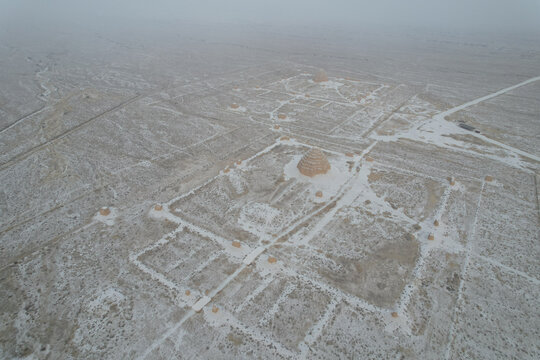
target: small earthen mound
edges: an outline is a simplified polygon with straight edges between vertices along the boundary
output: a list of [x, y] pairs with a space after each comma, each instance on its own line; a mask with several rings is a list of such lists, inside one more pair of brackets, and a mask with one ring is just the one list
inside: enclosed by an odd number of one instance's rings
[[268, 262], [272, 264], [277, 262], [277, 259], [274, 257], [268, 257]]
[[373, 162], [374, 160], [372, 157], [368, 156], [366, 156], [365, 159], [367, 162]]
[[488, 175], [488, 176], [485, 177], [485, 181], [488, 182], [489, 182], [493, 181], [493, 177]]
[[163, 206], [159, 204], [157, 204], [154, 206], [154, 210], [157, 211], [161, 211], [163, 208]]
[[239, 105], [235, 103], [232, 103], [230, 106], [230, 108], [235, 109], [239, 108]]
[[321, 198], [323, 195], [322, 191], [317, 191], [315, 194], [315, 196]]
[[212, 308], [212, 312], [215, 313], [217, 313], [219, 310], [219, 308], [214, 305]]
[[455, 179], [454, 177], [450, 177], [448, 178], [450, 185], [454, 186], [452, 185], [455, 185]]
[[281, 119], [286, 119], [287, 116], [284, 114], [278, 114], [278, 118]]
[[434, 234], [432, 233], [430, 233], [428, 237], [428, 240], [434, 240]]
[[109, 208], [107, 207], [102, 207], [101, 209], [100, 207], [99, 214], [103, 216], [108, 216], [111, 212]]
[[186, 296], [190, 296], [191, 293], [190, 290], [186, 290], [185, 293]]
[[237, 165], [241, 165], [242, 164], [242, 160], [237, 160], [236, 163]]
[[228, 173], [230, 171], [230, 167], [229, 169], [228, 167], [223, 170], [224, 173]]
[[352, 157], [355, 155], [351, 152], [347, 152], [345, 155], [348, 157]]
[[279, 128], [280, 130], [280, 125], [276, 124], [275, 126], [274, 124], [274, 129], [278, 130]]
[[323, 174], [327, 173], [330, 169], [330, 165], [325, 155], [320, 149], [316, 148], [312, 148], [309, 152], [305, 154], [299, 162], [297, 167], [302, 174], [307, 176], [312, 177], [319, 174]]
[[283, 136], [279, 139], [283, 141], [289, 140], [291, 139], [287, 136]]
[[434, 226], [437, 226], [435, 227], [439, 226], [439, 221], [437, 220], [434, 221]]
[[242, 247], [241, 246], [241, 243], [239, 241], [235, 240], [232, 242], [232, 246], [238, 248]]
[[393, 318], [397, 318], [398, 317], [398, 313], [396, 312], [392, 312], [391, 315]]
[[325, 71], [321, 69], [315, 76], [313, 80], [318, 83], [323, 82], [329, 81], [327, 75]]

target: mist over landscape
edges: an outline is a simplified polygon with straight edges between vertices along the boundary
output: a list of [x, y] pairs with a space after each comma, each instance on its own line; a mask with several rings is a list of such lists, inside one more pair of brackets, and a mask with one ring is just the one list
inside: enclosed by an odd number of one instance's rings
[[470, 359], [540, 359], [540, 184], [540, 2], [534, 0], [502, 1], [473, 0], [277, 1], [141, 1], [0, 0], [0, 358], [12, 359]]

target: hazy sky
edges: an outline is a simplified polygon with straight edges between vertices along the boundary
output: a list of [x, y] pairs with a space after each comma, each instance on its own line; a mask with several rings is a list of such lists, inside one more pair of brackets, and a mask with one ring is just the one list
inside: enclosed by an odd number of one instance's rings
[[121, 18], [136, 21], [147, 19], [178, 19], [201, 23], [208, 22], [244, 22], [257, 23], [315, 25], [335, 25], [349, 27], [360, 25], [429, 27], [435, 29], [479, 30], [484, 31], [540, 31], [540, 0], [343, 0], [147, 0], [0, 0], [1, 9], [0, 22], [34, 17], [45, 20], [67, 19], [92, 22], [96, 18]]

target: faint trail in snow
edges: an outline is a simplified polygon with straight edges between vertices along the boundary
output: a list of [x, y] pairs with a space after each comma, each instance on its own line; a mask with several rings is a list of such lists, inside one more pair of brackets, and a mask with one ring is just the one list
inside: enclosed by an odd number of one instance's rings
[[259, 326], [263, 326], [271, 321], [274, 316], [278, 313], [281, 305], [296, 288], [293, 284], [288, 284], [285, 288], [281, 293], [270, 309], [264, 313], [262, 317], [259, 321]]
[[36, 74], [36, 78], [39, 85], [44, 91], [40, 94], [39, 93], [38, 98], [46, 102], [48, 97], [51, 93], [51, 89], [45, 85], [45, 84], [51, 80], [48, 79], [41, 75], [49, 70], [48, 66], [43, 69], [37, 72]]
[[329, 321], [331, 316], [334, 312], [340, 300], [333, 298], [327, 307], [325, 312], [315, 325], [311, 329], [299, 345], [301, 351], [298, 359], [306, 359], [308, 352], [310, 348], [314, 344], [321, 334], [324, 327]]
[[515, 269], [500, 262], [476, 253], [472, 251], [470, 251], [470, 255], [480, 259], [489, 263], [494, 266], [499, 267], [503, 269], [516, 275], [520, 276], [529, 281], [535, 285], [540, 285], [540, 280], [525, 273], [525, 272]]
[[[410, 175], [414, 177], [418, 177], [432, 180], [438, 182], [442, 182], [446, 180], [445, 176], [440, 177], [434, 176], [430, 174], [426, 174], [412, 170], [408, 169], [401, 168], [381, 161], [382, 160], [377, 160], [375, 168], [379, 170], [393, 171], [402, 174]], [[474, 181], [479, 180], [476, 178], [466, 178]], [[463, 179], [465, 178], [461, 177]]]
[[328, 134], [332, 134], [338, 129], [342, 126], [347, 123], [358, 114], [362, 112], [366, 111], [367, 107], [365, 108], [361, 108], [355, 111], [343, 121], [334, 126], [333, 128], [328, 131]]
[[[446, 117], [457, 112], [465, 109], [469, 107], [501, 95], [518, 88], [540, 80], [540, 75], [512, 86], [505, 88], [493, 93], [476, 99], [455, 107], [442, 112], [434, 116], [432, 120], [441, 121], [446, 121]], [[530, 159], [540, 162], [540, 157], [528, 153], [485, 136], [474, 132], [470, 132], [471, 135], [485, 141], [503, 148], [509, 151]]]
[[232, 327], [238, 329], [252, 338], [256, 341], [260, 342], [270, 348], [272, 348], [280, 354], [284, 358], [292, 359], [296, 358], [297, 354], [284, 347], [281, 343], [275, 341], [270, 337], [262, 333], [259, 329], [247, 326], [234, 317], [227, 318], [227, 324]]
[[411, 96], [406, 99], [408, 100], [406, 100], [400, 104], [393, 110], [385, 116], [379, 119], [373, 124], [363, 133], [362, 133], [361, 137], [368, 137], [372, 132], [389, 119], [395, 114], [401, 110], [415, 95], [411, 95]]
[[235, 310], [236, 314], [242, 311], [245, 306], [246, 306], [261, 293], [268, 287], [275, 278], [274, 276], [268, 276], [265, 280], [246, 297], [243, 302], [238, 305]]
[[492, 139], [485, 136], [481, 134], [474, 133], [470, 133], [474, 136], [484, 141], [498, 146], [504, 148], [504, 149], [514, 153], [533, 160], [540, 162], [540, 157], [534, 155], [513, 147]]
[[[399, 314], [404, 316], [408, 320], [406, 309], [409, 304], [414, 291], [418, 288], [420, 276], [425, 271], [426, 259], [429, 255], [431, 249], [437, 247], [438, 243], [433, 243], [434, 240], [427, 240], [428, 235], [435, 232], [435, 227], [432, 221], [434, 219], [430, 218], [423, 221], [422, 228], [417, 234], [420, 250], [418, 259], [411, 273], [412, 280], [407, 284], [405, 286], [396, 305], [396, 310]], [[449, 197], [455, 187], [449, 184], [448, 184], [440, 200], [438, 209], [435, 215], [435, 219], [440, 219], [445, 208]], [[436, 241], [438, 242], [441, 240], [437, 238]]]
[[[520, 87], [534, 82], [540, 80], [539, 76], [476, 99], [437, 114], [418, 125], [403, 132], [392, 135], [379, 135], [373, 134], [369, 137], [383, 141], [396, 141], [400, 139], [408, 139], [430, 144], [459, 152], [463, 152], [478, 157], [482, 157], [502, 162], [510, 166], [519, 168], [525, 171], [529, 171], [524, 164], [520, 156], [540, 162], [540, 157], [534, 155], [492, 139], [484, 135], [466, 130], [461, 128], [456, 124], [445, 119], [448, 116], [462, 110], [513, 90]], [[501, 156], [486, 147], [487, 153], [481, 153], [470, 148], [470, 143], [454, 139], [451, 135], [466, 135], [475, 137], [485, 142], [507, 151], [506, 156]]]
[[99, 119], [107, 114], [112, 113], [140, 99], [144, 95], [135, 95], [119, 104], [97, 114], [56, 136], [42, 143], [31, 148], [25, 152], [16, 155], [0, 165], [0, 170], [3, 170], [11, 165], [16, 162], [23, 160], [37, 151], [42, 149], [66, 137], [82, 128], [86, 127], [93, 121]]
[[477, 221], [482, 199], [485, 186], [485, 181], [483, 181], [478, 200], [472, 227], [468, 241], [466, 249], [465, 259], [462, 272], [460, 278], [460, 283], [458, 289], [458, 296], [454, 310], [452, 318], [452, 322], [449, 333], [447, 346], [445, 354], [445, 359], [448, 360], [450, 357], [451, 347], [453, 343], [453, 339], [455, 330], [455, 325], [457, 318], [458, 314], [458, 310], [462, 301], [463, 291], [463, 286], [465, 281], [465, 277], [467, 272], [471, 254], [473, 242], [476, 234], [476, 229]]
[[536, 202], [537, 214], [539, 222], [540, 222], [540, 195], [539, 190], [540, 176], [539, 174], [535, 174], [533, 175], [534, 179], [535, 189], [536, 198]]
[[164, 333], [161, 337], [151, 344], [137, 359], [145, 359], [155, 350], [168, 338], [175, 332], [190, 318], [195, 314], [194, 310], [190, 309], [184, 316], [181, 320]]
[[450, 115], [454, 113], [462, 110], [471, 106], [498, 96], [510, 91], [531, 83], [540, 80], [540, 76], [537, 76], [512, 86], [502, 89], [498, 91], [479, 98], [475, 99], [463, 104], [447, 110], [440, 113], [434, 116], [437, 120], [441, 119], [444, 120], [446, 116]]
[[[471, 256], [489, 263], [494, 266], [502, 269], [524, 278], [529, 281], [535, 285], [540, 285], [540, 280], [522, 271], [513, 268], [498, 261], [485, 256], [479, 254], [471, 250], [469, 252]], [[459, 244], [453, 244], [450, 246], [443, 244], [441, 244], [435, 247], [437, 247], [446, 251], [450, 253], [456, 253], [461, 252], [465, 253], [468, 251], [466, 247], [464, 247]]]
[[27, 118], [40, 113], [41, 112], [49, 108], [49, 106], [43, 106], [43, 107], [28, 114], [21, 117], [1, 130], [0, 129], [0, 134], [1, 134], [16, 126], [18, 123], [26, 119]]
[[27, 251], [25, 251], [12, 258], [4, 265], [0, 267], [0, 272], [11, 266], [15, 262], [28, 256], [32, 256], [38, 252], [43, 249], [47, 249], [68, 236], [72, 236], [96, 224], [98, 222], [93, 219], [89, 223], [80, 226], [70, 230], [70, 231], [60, 234], [52, 239], [46, 242], [32, 247]]
[[329, 294], [334, 298], [338, 300], [343, 300], [354, 306], [358, 307], [371, 313], [378, 314], [382, 315], [388, 313], [388, 310], [381, 308], [366, 301], [358, 297], [345, 292], [340, 289], [324, 283], [318, 280], [314, 279], [302, 274], [300, 274], [289, 268], [285, 268], [280, 270], [285, 274], [293, 278], [298, 278], [304, 282], [309, 284], [318, 289]]

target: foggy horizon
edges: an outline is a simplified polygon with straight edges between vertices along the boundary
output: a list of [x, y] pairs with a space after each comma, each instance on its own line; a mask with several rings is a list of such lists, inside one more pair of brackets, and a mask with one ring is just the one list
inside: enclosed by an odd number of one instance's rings
[[232, 359], [236, 360], [377, 359], [479, 359], [540, 359], [540, 28], [540, 0], [372, 1], [135, 0], [0, 0], [0, 359]]
[[366, 1], [356, 2], [340, 0], [332, 1], [293, 1], [279, 0], [270, 2], [241, 0], [223, 2], [218, 0], [190, 1], [157, 0], [150, 5], [141, 0], [133, 1], [126, 0], [112, 1], [99, 0], [84, 4], [79, 2], [66, 0], [38, 1], [17, 1], [1, 0], [0, 5], [3, 10], [0, 16], [0, 23], [11, 24], [21, 21], [36, 21], [40, 23], [71, 22], [87, 27], [98, 26], [102, 23], [124, 22], [116, 25], [135, 25], [139, 22], [149, 21], [180, 21], [191, 23], [215, 25], [222, 24], [281, 26], [334, 27], [348, 29], [355, 29], [376, 26], [382, 30], [400, 28], [421, 29], [425, 31], [476, 32], [484, 34], [540, 33], [540, 2], [533, 0], [519, 0], [514, 2], [481, 0], [466, 1], [462, 0], [447, 2], [423, 0], [415, 0], [404, 2], [396, 0]]

